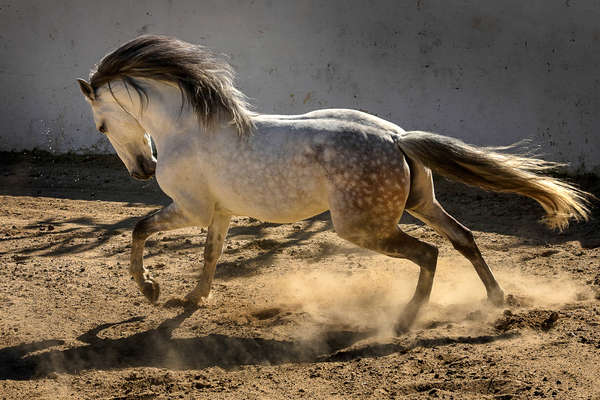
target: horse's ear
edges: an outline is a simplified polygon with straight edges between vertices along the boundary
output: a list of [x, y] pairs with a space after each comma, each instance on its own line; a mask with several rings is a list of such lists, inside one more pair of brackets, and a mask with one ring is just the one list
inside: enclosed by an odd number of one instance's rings
[[82, 79], [77, 79], [77, 81], [83, 94], [92, 102], [95, 98], [94, 91], [91, 85], [86, 81]]

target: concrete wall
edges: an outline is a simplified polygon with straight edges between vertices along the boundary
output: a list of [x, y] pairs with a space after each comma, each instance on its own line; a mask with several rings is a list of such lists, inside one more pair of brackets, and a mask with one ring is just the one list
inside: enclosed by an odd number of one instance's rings
[[86, 1], [82, 0], [0, 0], [0, 150], [43, 149], [59, 152], [74, 151], [110, 152], [108, 141], [94, 131], [90, 113], [73, 79], [87, 76], [90, 68], [108, 51], [141, 33], [160, 33], [203, 44], [230, 55], [230, 61], [238, 71], [239, 87], [252, 98], [257, 110], [266, 113], [299, 113], [322, 107], [347, 107], [365, 110], [391, 120], [408, 129], [432, 130], [482, 145], [502, 145], [530, 136], [551, 159], [572, 162], [578, 169], [599, 171], [600, 161], [600, 92], [600, 2], [591, 0], [477, 0], [347, 1], [125, 0]]

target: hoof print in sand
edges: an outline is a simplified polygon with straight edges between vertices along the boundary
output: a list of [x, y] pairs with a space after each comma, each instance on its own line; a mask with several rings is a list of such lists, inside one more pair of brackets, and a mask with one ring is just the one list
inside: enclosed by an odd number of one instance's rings
[[557, 312], [549, 310], [533, 310], [525, 313], [517, 314], [514, 313], [509, 310], [505, 310], [503, 316], [496, 320], [493, 325], [496, 330], [504, 332], [514, 329], [523, 329], [527, 328], [536, 330], [547, 331], [553, 327], [559, 318], [559, 314]]

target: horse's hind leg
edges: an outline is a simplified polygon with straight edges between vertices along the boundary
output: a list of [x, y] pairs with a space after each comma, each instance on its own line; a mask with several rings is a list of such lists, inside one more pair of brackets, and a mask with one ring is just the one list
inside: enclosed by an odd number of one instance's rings
[[504, 303], [504, 294], [488, 265], [483, 258], [479, 249], [475, 242], [472, 232], [457, 221], [447, 213], [435, 198], [431, 173], [420, 164], [411, 161], [410, 165], [413, 179], [411, 187], [411, 193], [406, 206], [408, 212], [432, 227], [443, 236], [450, 240], [454, 248], [469, 260], [473, 265], [478, 275], [484, 284], [486, 289], [488, 298], [493, 304], [500, 306]]
[[132, 233], [132, 241], [129, 271], [143, 294], [151, 303], [155, 303], [158, 299], [160, 291], [159, 285], [147, 269], [143, 266], [143, 251], [145, 242], [149, 236], [156, 232], [180, 228], [192, 225], [177, 209], [173, 203], [155, 213], [138, 221]]
[[348, 157], [349, 163], [342, 163], [343, 171], [337, 172], [335, 168], [331, 174], [329, 204], [332, 220], [336, 233], [341, 237], [359, 246], [396, 258], [405, 258], [417, 264], [421, 268], [415, 292], [396, 325], [397, 332], [405, 331], [412, 325], [422, 305], [428, 301], [432, 288], [437, 261], [438, 251], [435, 247], [410, 236], [401, 231], [397, 224], [401, 217], [410, 191], [410, 171], [402, 153], [395, 148], [381, 148], [377, 154], [372, 154], [369, 159], [374, 161], [362, 163], [353, 162], [358, 157]]
[[377, 175], [368, 177], [362, 176], [358, 173], [352, 174], [357, 180], [350, 185], [345, 182], [335, 187], [330, 196], [330, 211], [336, 233], [341, 237], [357, 245], [392, 257], [409, 259], [421, 268], [415, 292], [396, 326], [398, 332], [407, 330], [413, 323], [422, 305], [428, 301], [431, 291], [436, 267], [438, 252], [437, 248], [408, 235], [400, 230], [397, 223], [403, 213], [410, 186], [410, 173], [407, 164], [403, 162], [394, 167], [377, 173], [383, 174], [389, 172], [389, 176], [382, 178]]
[[396, 226], [395, 232], [384, 238], [378, 240], [367, 247], [378, 252], [394, 257], [408, 259], [419, 265], [420, 269], [417, 285], [413, 296], [407, 305], [402, 316], [396, 325], [396, 333], [407, 331], [413, 323], [422, 305], [428, 302], [431, 293], [436, 267], [438, 255], [438, 249], [430, 244], [421, 241], [404, 233]]
[[406, 210], [411, 214], [425, 222], [451, 241], [453, 247], [457, 250], [471, 262], [480, 278], [485, 286], [488, 298], [494, 305], [501, 306], [504, 301], [504, 294], [501, 288], [489, 267], [483, 258], [471, 231], [465, 227], [448, 214], [438, 202], [435, 200], [427, 206], [416, 210]]
[[397, 225], [389, 226], [384, 233], [378, 229], [365, 229], [365, 225], [347, 225], [340, 221], [340, 217], [332, 213], [332, 217], [337, 234], [343, 238], [362, 247], [396, 258], [405, 258], [415, 263], [420, 267], [420, 271], [415, 292], [396, 325], [397, 334], [406, 331], [413, 323], [422, 305], [428, 301], [431, 293], [436, 267], [438, 252], [437, 248], [408, 235], [400, 230]]

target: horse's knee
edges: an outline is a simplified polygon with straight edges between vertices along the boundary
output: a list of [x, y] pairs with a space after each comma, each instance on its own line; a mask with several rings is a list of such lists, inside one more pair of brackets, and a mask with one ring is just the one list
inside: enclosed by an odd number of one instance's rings
[[132, 232], [132, 240], [135, 242], [144, 241], [148, 236], [142, 224], [139, 223], [143, 221], [139, 221], [135, 226]]
[[140, 241], [144, 242], [151, 234], [155, 232], [152, 228], [151, 217], [150, 217], [139, 220], [136, 224], [132, 232], [132, 239], [135, 243]]

